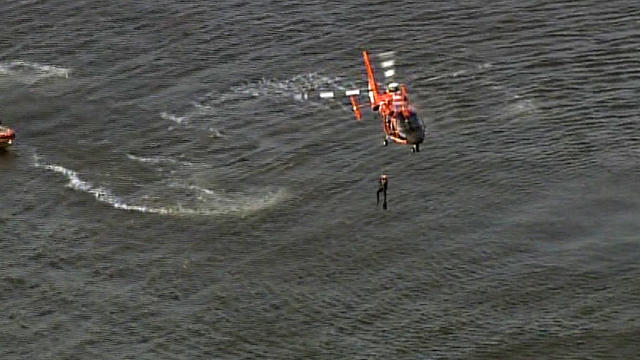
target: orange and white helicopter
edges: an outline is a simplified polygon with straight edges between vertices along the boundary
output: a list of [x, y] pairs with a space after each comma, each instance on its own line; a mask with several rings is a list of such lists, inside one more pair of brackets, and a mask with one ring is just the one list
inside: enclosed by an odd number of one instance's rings
[[[365, 49], [362, 53], [367, 74], [367, 81], [368, 85], [366, 90], [369, 100], [369, 105], [372, 110], [379, 113], [385, 135], [383, 142], [385, 146], [391, 141], [400, 144], [411, 145], [412, 152], [419, 152], [421, 144], [424, 140], [426, 133], [424, 124], [409, 101], [408, 92], [405, 85], [392, 82], [388, 84], [385, 91], [381, 91], [380, 86], [376, 79], [373, 67], [369, 53]], [[362, 119], [361, 107], [366, 105], [358, 103], [358, 97], [362, 92], [358, 89], [345, 91], [345, 95], [349, 97], [352, 109], [357, 120]], [[382, 61], [382, 68], [391, 68], [394, 64], [393, 60]], [[328, 98], [334, 98], [333, 92], [322, 92], [319, 97]], [[384, 72], [385, 77], [392, 77], [395, 73], [395, 69], [389, 69]]]

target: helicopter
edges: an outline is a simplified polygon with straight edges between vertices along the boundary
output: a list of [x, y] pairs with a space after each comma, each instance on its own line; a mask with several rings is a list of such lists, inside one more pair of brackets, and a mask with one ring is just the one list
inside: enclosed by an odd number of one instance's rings
[[[383, 130], [385, 134], [382, 145], [387, 146], [390, 141], [398, 144], [411, 145], [412, 152], [420, 152], [420, 144], [424, 141], [426, 133], [424, 124], [410, 103], [407, 89], [405, 85], [393, 81], [388, 84], [385, 91], [380, 90], [381, 85], [377, 82], [370, 55], [365, 49], [362, 53], [367, 75], [367, 88], [369, 107], [380, 115]], [[362, 120], [361, 108], [367, 105], [359, 103], [358, 98], [361, 94], [360, 89], [346, 90], [344, 95], [349, 97], [351, 108], [357, 120]], [[382, 68], [391, 68], [394, 64], [393, 60], [382, 61]], [[319, 94], [323, 98], [333, 98], [335, 93], [328, 91]], [[395, 70], [389, 69], [384, 72], [385, 77], [391, 77], [395, 74]], [[382, 53], [381, 57], [390, 53]]]

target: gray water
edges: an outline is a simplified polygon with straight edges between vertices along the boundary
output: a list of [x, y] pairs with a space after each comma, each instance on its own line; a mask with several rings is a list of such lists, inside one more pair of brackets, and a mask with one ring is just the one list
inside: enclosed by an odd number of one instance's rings
[[[640, 4], [636, 1], [481, 1], [403, 2], [189, 1], [5, 0], [0, 3], [0, 120], [17, 130], [17, 144], [0, 159], [0, 359], [18, 359], [632, 359], [640, 357], [640, 121]], [[406, 83], [429, 132], [419, 154], [399, 145], [383, 146], [379, 121], [369, 112], [357, 123], [343, 102], [318, 100], [313, 93], [363, 85], [362, 49], [375, 53], [395, 50], [397, 80]], [[388, 211], [375, 206], [376, 179], [383, 170], [390, 176]]]

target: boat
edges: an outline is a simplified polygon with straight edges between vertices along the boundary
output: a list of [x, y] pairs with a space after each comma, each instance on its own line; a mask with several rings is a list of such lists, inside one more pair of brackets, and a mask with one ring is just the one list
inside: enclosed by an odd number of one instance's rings
[[12, 145], [15, 141], [15, 131], [12, 129], [1, 124], [0, 125], [0, 149], [5, 149]]

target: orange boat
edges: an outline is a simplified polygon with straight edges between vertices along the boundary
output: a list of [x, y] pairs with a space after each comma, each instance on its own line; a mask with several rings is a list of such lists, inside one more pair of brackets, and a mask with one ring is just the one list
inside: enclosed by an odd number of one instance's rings
[[12, 129], [7, 127], [0, 124], [0, 149], [5, 149], [12, 145], [14, 143], [15, 139], [15, 131]]

